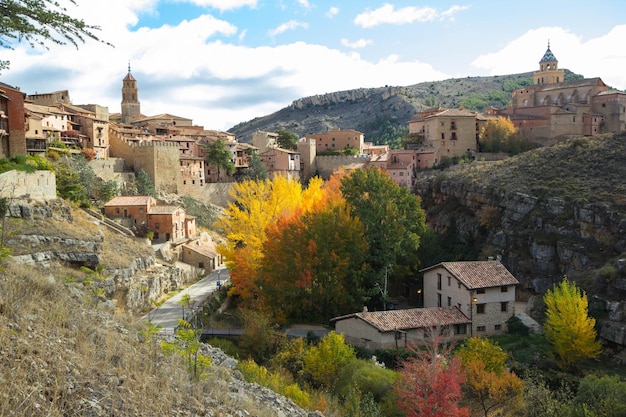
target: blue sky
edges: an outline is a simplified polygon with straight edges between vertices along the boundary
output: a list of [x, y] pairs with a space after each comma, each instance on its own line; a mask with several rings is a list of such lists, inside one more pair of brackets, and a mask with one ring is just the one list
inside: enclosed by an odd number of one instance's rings
[[0, 75], [0, 81], [17, 86], [27, 93], [46, 92], [67, 89], [74, 104], [97, 104], [108, 106], [111, 113], [120, 112], [121, 86], [130, 60], [132, 72], [138, 82], [142, 113], [148, 115], [167, 113], [190, 118], [207, 129], [225, 130], [238, 123], [279, 110], [300, 97], [362, 87], [405, 85], [457, 77], [495, 75], [535, 71], [549, 41], [561, 67], [589, 77], [600, 77], [608, 84], [621, 90], [626, 89], [626, 1], [590, 1], [423, 1], [209, 0], [77, 0], [78, 7], [68, 7], [70, 13], [100, 27], [99, 37], [115, 45], [111, 47], [91, 41], [79, 47], [51, 45], [48, 50], [16, 45], [14, 50], [2, 50], [2, 59], [12, 60], [11, 69]]

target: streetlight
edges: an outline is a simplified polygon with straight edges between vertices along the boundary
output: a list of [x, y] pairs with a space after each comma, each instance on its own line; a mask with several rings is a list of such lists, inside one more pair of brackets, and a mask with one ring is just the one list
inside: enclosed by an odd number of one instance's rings
[[474, 327], [473, 320], [473, 305], [478, 301], [477, 297], [473, 296], [471, 299], [470, 308], [470, 337], [473, 337], [473, 328]]

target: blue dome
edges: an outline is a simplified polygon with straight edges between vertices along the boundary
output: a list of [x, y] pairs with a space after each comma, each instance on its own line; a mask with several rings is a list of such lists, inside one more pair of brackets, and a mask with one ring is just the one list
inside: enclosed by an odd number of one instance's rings
[[553, 53], [552, 52], [549, 47], [548, 48], [544, 55], [540, 61], [540, 63], [547, 62], [556, 62], [557, 60]]

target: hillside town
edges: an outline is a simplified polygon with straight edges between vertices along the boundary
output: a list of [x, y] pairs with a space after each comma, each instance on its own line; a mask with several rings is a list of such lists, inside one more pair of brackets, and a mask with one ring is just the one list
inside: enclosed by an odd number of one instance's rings
[[[353, 169], [373, 165], [387, 171], [396, 183], [410, 189], [414, 186], [418, 172], [431, 169], [441, 163], [443, 158], [474, 157], [479, 150], [478, 137], [488, 121], [500, 116], [511, 120], [523, 140], [542, 145], [548, 145], [570, 137], [626, 131], [626, 93], [610, 89], [599, 77], [565, 81], [564, 70], [559, 69], [558, 61], [549, 46], [539, 62], [539, 70], [533, 74], [534, 85], [513, 92], [509, 106], [501, 109], [491, 108], [482, 113], [461, 108], [449, 109], [438, 107], [421, 110], [408, 125], [409, 135], [420, 139], [414, 143], [409, 140], [403, 149], [391, 149], [386, 145], [375, 145], [367, 140], [362, 133], [352, 129], [330, 129], [325, 132], [310, 132], [297, 140], [297, 149], [283, 149], [278, 145], [276, 132], [254, 132], [251, 143], [241, 142], [230, 132], [211, 130], [193, 124], [193, 120], [166, 113], [148, 116], [141, 114], [139, 86], [129, 67], [122, 81], [121, 113], [110, 113], [107, 107], [95, 104], [73, 105], [68, 90], [45, 93], [26, 94], [18, 88], [0, 83], [0, 157], [43, 154], [54, 141], [58, 141], [96, 161], [93, 165], [103, 178], [115, 179], [124, 185], [124, 173], [145, 171], [153, 182], [157, 191], [188, 195], [207, 200], [206, 184], [232, 181], [237, 173], [248, 168], [251, 154], [256, 153], [267, 169], [270, 177], [281, 175], [304, 182], [316, 175], [326, 179], [339, 168]], [[220, 175], [218, 167], [207, 161], [207, 145], [221, 139], [236, 169], [233, 175]]]

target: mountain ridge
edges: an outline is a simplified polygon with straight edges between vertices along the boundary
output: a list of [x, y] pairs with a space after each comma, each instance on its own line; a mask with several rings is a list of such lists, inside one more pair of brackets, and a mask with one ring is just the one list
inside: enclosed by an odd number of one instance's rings
[[[378, 144], [376, 140], [387, 121], [396, 129], [405, 128], [408, 123], [419, 111], [432, 107], [457, 107], [461, 106], [474, 110], [481, 110], [490, 106], [504, 107], [510, 99], [512, 90], [532, 83], [532, 71], [518, 74], [456, 78], [439, 81], [423, 82], [407, 86], [388, 86], [373, 88], [360, 88], [304, 97], [295, 100], [289, 105], [273, 113], [240, 123], [227, 130], [235, 134], [241, 142], [250, 143], [252, 134], [255, 130], [273, 131], [287, 129], [301, 136], [308, 134], [324, 132], [333, 128], [354, 129], [364, 133], [367, 140]], [[567, 71], [570, 77], [583, 78]]]

